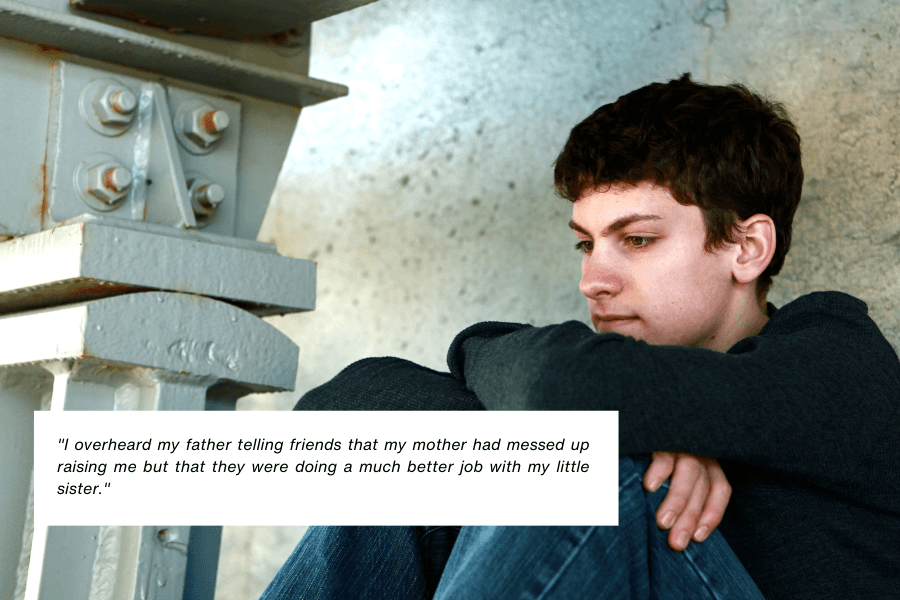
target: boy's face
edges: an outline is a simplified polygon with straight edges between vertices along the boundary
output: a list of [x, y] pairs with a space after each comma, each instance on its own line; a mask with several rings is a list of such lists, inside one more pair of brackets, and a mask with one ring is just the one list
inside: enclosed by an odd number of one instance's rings
[[614, 332], [655, 344], [716, 348], [733, 326], [735, 298], [731, 267], [734, 253], [734, 245], [713, 254], [705, 252], [706, 229], [701, 210], [697, 207], [680, 205], [667, 189], [645, 182], [635, 186], [615, 186], [607, 191], [592, 191], [579, 198], [574, 204], [571, 227], [579, 239], [579, 248], [583, 251], [581, 291], [588, 299], [593, 324], [599, 333]]

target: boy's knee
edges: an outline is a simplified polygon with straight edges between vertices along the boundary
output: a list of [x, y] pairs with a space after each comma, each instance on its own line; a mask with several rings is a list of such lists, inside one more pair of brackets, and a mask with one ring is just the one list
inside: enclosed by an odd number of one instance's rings
[[668, 482], [663, 483], [655, 492], [647, 492], [643, 486], [643, 477], [651, 462], [650, 455], [620, 457], [619, 464], [619, 508], [620, 520], [627, 518], [638, 518], [646, 516], [648, 512], [652, 515], [668, 491]]

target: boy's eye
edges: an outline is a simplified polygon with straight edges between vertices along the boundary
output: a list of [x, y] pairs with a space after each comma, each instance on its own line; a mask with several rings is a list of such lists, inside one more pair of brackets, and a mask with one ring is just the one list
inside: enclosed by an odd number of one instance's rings
[[593, 246], [593, 242], [586, 240], [582, 240], [575, 244], [574, 248], [579, 251], [583, 253], [588, 253], [592, 251]]
[[626, 238], [626, 243], [636, 248], [640, 248], [648, 246], [654, 241], [654, 238], [649, 237], [637, 236], [630, 236]]

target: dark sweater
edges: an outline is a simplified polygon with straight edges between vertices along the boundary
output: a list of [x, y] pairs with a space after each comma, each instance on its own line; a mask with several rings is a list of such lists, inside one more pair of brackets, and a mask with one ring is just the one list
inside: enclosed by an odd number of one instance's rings
[[297, 409], [474, 409], [481, 404], [489, 410], [619, 410], [621, 454], [642, 454], [661, 449], [716, 456], [734, 490], [720, 530], [768, 600], [844, 598], [900, 598], [900, 406], [900, 359], [868, 315], [864, 302], [839, 292], [817, 292], [802, 297], [778, 310], [769, 304], [770, 319], [757, 336], [743, 339], [725, 353], [695, 348], [650, 345], [618, 334], [598, 334], [576, 321], [541, 328], [509, 323], [482, 323], [466, 329], [455, 338], [447, 358], [453, 377], [398, 359], [369, 359], [353, 364], [328, 384], [303, 396]]

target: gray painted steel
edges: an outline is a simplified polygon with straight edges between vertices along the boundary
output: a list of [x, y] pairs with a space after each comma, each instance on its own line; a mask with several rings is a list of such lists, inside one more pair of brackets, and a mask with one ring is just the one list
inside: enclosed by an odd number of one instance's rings
[[179, 79], [183, 79], [227, 91], [254, 96], [297, 107], [308, 106], [345, 95], [349, 92], [345, 86], [271, 68], [117, 27], [79, 16], [46, 9], [13, 0], [0, 0], [0, 36], [47, 46], [89, 58], [113, 62]]
[[337, 14], [376, 1], [372, 0], [268, 0], [265, 4], [265, 10], [257, 10], [259, 5], [255, 0], [71, 0], [71, 5], [76, 8], [122, 17], [167, 28], [209, 35], [240, 39], [264, 37]]
[[258, 316], [313, 310], [315, 306], [316, 268], [312, 261], [282, 257], [268, 244], [102, 217], [85, 216], [51, 230], [0, 242], [0, 262], [4, 267], [4, 277], [0, 278], [0, 314], [58, 305], [76, 301], [151, 289], [184, 292], [217, 298], [237, 305]]
[[[0, 40], [0, 104], [9, 107], [5, 118], [0, 120], [0, 178], [4, 183], [4, 193], [0, 195], [0, 237], [26, 234], [50, 228], [79, 214], [107, 214], [122, 218], [203, 230], [212, 233], [255, 240], [298, 116], [297, 109], [254, 98], [231, 98], [213, 90], [196, 90], [187, 83], [165, 85], [145, 80], [145, 75], [123, 68], [112, 71], [86, 67], [44, 53], [36, 54], [27, 45]], [[227, 111], [230, 125], [214, 144], [200, 149], [183, 134], [184, 120], [178, 118], [193, 106]], [[140, 101], [129, 123], [114, 127], [99, 123], [92, 100], [101, 82], [119, 86]], [[92, 166], [108, 160], [130, 171], [132, 184], [120, 200], [109, 206], [88, 194], [87, 176]], [[190, 183], [203, 180], [222, 186], [224, 200], [208, 215], [196, 216], [189, 196]]]
[[49, 372], [33, 365], [28, 365], [17, 368], [0, 369], [0, 454], [3, 458], [0, 462], [0, 598], [6, 600], [24, 592], [24, 579], [27, 574], [27, 560], [31, 545], [33, 518], [30, 499], [33, 461], [33, 412], [41, 409], [42, 403], [49, 405], [53, 379]]
[[[239, 102], [217, 95], [204, 94], [124, 76], [98, 78], [98, 70], [60, 61], [52, 66], [52, 89], [46, 169], [48, 213], [43, 217], [42, 228], [47, 229], [86, 212], [105, 213], [121, 218], [182, 228], [201, 228], [212, 233], [234, 235], [237, 210], [238, 166], [241, 131], [241, 106]], [[103, 157], [124, 167], [132, 174], [132, 185], [120, 202], [112, 206], [103, 206], [87, 192], [83, 175], [92, 164], [102, 162]], [[132, 121], [109, 133], [99, 131], [92, 99], [100, 83], [118, 87], [132, 94], [138, 102]], [[229, 116], [230, 125], [214, 144], [203, 149], [185, 137], [184, 113], [196, 108], [222, 111]], [[199, 224], [189, 198], [187, 182], [202, 178], [221, 185], [226, 194], [225, 200]]]
[[[296, 379], [298, 347], [273, 326], [229, 304], [190, 294], [150, 292], [130, 294], [57, 308], [16, 314], [0, 318], [0, 339], [18, 341], [0, 346], [0, 412], [4, 438], [16, 439], [9, 427], [30, 431], [31, 416], [47, 396], [48, 371], [53, 377], [49, 410], [203, 410], [211, 386], [223, 383], [242, 393], [291, 389]], [[15, 581], [22, 592], [27, 570], [27, 587], [37, 589], [36, 597], [45, 600], [61, 598], [148, 598], [180, 600], [187, 561], [188, 527], [157, 526], [137, 527], [52, 527], [33, 531], [33, 519], [27, 516], [32, 502], [18, 494], [4, 501], [0, 533], [9, 562], [2, 565], [5, 581]], [[0, 471], [0, 489], [24, 490], [31, 486], [32, 455], [27, 450]]]
[[0, 178], [4, 189], [0, 196], [0, 242], [4, 237], [40, 230], [44, 196], [44, 180], [48, 127], [48, 107], [51, 90], [50, 61], [45, 55], [34, 52], [31, 47], [0, 38], [0, 105], [6, 108], [0, 123]]
[[[0, 318], [0, 340], [18, 340], [17, 344], [0, 345], [0, 367], [61, 361], [75, 361], [89, 365], [109, 363], [122, 364], [168, 373], [167, 377], [175, 382], [184, 373], [197, 380], [204, 390], [196, 410], [204, 409], [206, 388], [220, 380], [232, 381], [246, 387], [247, 392], [292, 389], [296, 375], [298, 350], [292, 341], [273, 326], [234, 306], [199, 296], [161, 292], [146, 292], [129, 294], [61, 307], [17, 314]], [[91, 409], [113, 409], [117, 404], [104, 405], [99, 394], [89, 394], [81, 401], [89, 403]], [[53, 336], [35, 334], [52, 330]]]

